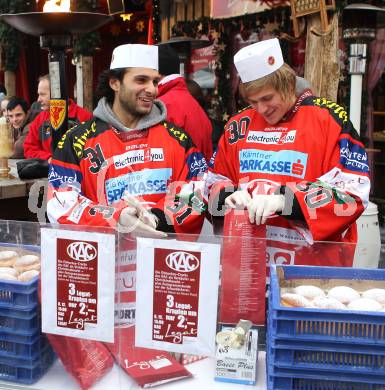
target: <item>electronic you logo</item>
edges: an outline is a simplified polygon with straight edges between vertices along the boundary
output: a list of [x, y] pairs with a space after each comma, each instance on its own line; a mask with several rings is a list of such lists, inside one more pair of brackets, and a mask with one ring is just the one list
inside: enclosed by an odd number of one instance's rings
[[278, 131], [274, 132], [258, 131], [251, 131], [247, 134], [246, 143], [254, 143], [276, 145], [280, 145], [288, 143], [294, 143], [296, 136], [296, 130], [291, 130], [289, 131]]

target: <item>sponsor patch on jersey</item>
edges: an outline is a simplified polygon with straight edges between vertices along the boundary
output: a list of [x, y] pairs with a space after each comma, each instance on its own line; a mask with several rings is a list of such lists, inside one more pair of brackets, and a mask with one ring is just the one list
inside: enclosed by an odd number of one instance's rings
[[217, 153], [218, 149], [216, 149], [213, 154], [211, 158], [210, 159], [209, 164], [208, 164], [210, 168], [213, 168], [214, 166], [215, 160]]
[[190, 178], [196, 177], [201, 173], [205, 172], [206, 171], [208, 167], [205, 159], [202, 153], [200, 152], [195, 152], [188, 156], [187, 160], [188, 170], [189, 170], [188, 174], [187, 179], [192, 179]]
[[247, 135], [246, 142], [249, 143], [270, 144], [270, 145], [274, 144], [279, 145], [289, 143], [294, 143], [296, 136], [296, 130], [292, 130], [285, 132], [278, 131], [274, 132], [256, 131], [250, 131]]
[[155, 162], [164, 161], [164, 153], [163, 148], [145, 148], [147, 149], [131, 150], [119, 155], [113, 157], [114, 165], [115, 169], [121, 169], [134, 164], [138, 164], [153, 161]]
[[82, 175], [78, 172], [72, 169], [71, 169], [56, 165], [51, 165], [48, 176], [48, 181], [55, 189], [59, 188], [63, 183], [67, 184], [80, 183], [82, 179]]
[[308, 154], [290, 150], [283, 150], [276, 152], [253, 149], [243, 149], [239, 151], [240, 173], [256, 172], [268, 174], [280, 174], [300, 178], [304, 178], [306, 171]]
[[106, 181], [105, 185], [108, 204], [111, 204], [122, 197], [124, 191], [127, 190], [131, 195], [135, 196], [166, 193], [168, 181], [172, 174], [172, 168], [163, 168], [161, 169], [147, 169], [137, 172], [131, 173], [110, 179]]
[[352, 171], [360, 172], [364, 173], [368, 173], [369, 171], [368, 159], [365, 151], [363, 147], [352, 142], [348, 139], [340, 139], [340, 163], [346, 168]]

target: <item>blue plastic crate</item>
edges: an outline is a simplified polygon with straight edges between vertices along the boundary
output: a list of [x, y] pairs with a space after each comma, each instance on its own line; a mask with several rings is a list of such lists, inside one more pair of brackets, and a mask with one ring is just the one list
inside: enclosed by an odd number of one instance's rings
[[267, 383], [268, 385], [268, 390], [384, 390], [384, 385], [380, 384], [366, 383], [355, 383], [337, 380], [325, 380], [293, 377], [283, 377], [272, 375], [268, 377]]
[[0, 334], [5, 332], [10, 333], [22, 335], [33, 335], [37, 333], [40, 328], [40, 320], [41, 316], [36, 303], [35, 306], [30, 309], [26, 310], [22, 310], [6, 308], [0, 308]]
[[385, 349], [381, 346], [363, 345], [358, 348], [354, 345], [335, 343], [322, 343], [322, 342], [279, 340], [271, 339], [269, 345], [269, 361], [274, 367], [321, 371], [349, 373], [350, 372], [356, 373], [360, 372], [366, 375], [383, 375], [385, 379]]
[[[26, 309], [31, 308], [36, 305], [38, 301], [38, 297], [37, 293], [38, 289], [38, 276], [27, 282], [3, 280], [0, 280], [0, 308], [9, 308]], [[16, 252], [21, 249], [25, 251], [33, 252], [40, 255], [40, 247], [31, 245], [20, 245], [4, 243], [0, 243], [0, 250], [10, 250], [14, 248]]]
[[36, 305], [38, 300], [38, 294], [37, 296], [38, 286], [38, 277], [36, 277], [31, 280], [27, 282], [13, 281], [6, 281], [0, 280], [0, 307], [4, 308], [8, 308], [27, 309], [32, 307]]
[[12, 358], [0, 357], [0, 380], [16, 382], [26, 384], [33, 384], [43, 376], [52, 364], [55, 358], [55, 354], [50, 346], [42, 352], [40, 356], [35, 359], [26, 359]]
[[20, 335], [8, 333], [9, 334], [0, 334], [0, 357], [3, 356], [20, 358], [27, 359], [35, 359], [46, 349], [49, 344], [47, 337], [43, 333], [38, 332], [30, 336]]
[[305, 284], [307, 279], [334, 279], [357, 280], [371, 280], [384, 281], [385, 289], [385, 269], [361, 269], [330, 267], [290, 266], [279, 266], [273, 265], [270, 270], [270, 284], [268, 323], [269, 337], [297, 340], [324, 341], [358, 344], [369, 344], [385, 346], [385, 312], [360, 312], [348, 310], [329, 310], [309, 308], [294, 308], [281, 306], [280, 301], [279, 273], [285, 279], [303, 279]]

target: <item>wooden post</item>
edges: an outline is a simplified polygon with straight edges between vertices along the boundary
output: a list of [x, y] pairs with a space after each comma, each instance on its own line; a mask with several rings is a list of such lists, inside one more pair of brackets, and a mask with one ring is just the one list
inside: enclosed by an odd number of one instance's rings
[[4, 81], [5, 87], [7, 91], [7, 95], [11, 97], [16, 95], [16, 76], [15, 72], [6, 70], [5, 72], [4, 70]]
[[76, 65], [76, 69], [77, 83], [76, 87], [77, 95], [77, 104], [83, 107], [92, 112], [93, 110], [93, 57], [89, 56], [81, 56], [79, 60]]
[[304, 77], [311, 84], [314, 94], [318, 96], [324, 97], [330, 100], [336, 101], [340, 73], [338, 59], [338, 13], [334, 13], [330, 19], [329, 31], [323, 35], [321, 32], [321, 22], [320, 15], [313, 15], [307, 16], [307, 36], [305, 60], [305, 72]]

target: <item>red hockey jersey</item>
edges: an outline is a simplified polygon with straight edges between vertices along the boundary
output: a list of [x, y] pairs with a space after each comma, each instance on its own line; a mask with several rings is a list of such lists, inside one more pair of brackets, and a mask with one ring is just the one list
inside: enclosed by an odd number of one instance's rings
[[236, 188], [248, 189], [250, 193], [270, 194], [275, 193], [285, 194], [285, 207], [281, 216], [275, 215], [269, 218], [266, 223], [266, 236], [268, 240], [267, 260], [285, 263], [302, 263], [338, 265], [352, 265], [352, 256], [338, 264], [336, 253], [339, 249], [331, 249], [333, 245], [320, 244], [321, 250], [302, 251], [305, 257], [298, 255], [304, 245], [318, 241], [355, 242], [355, 221], [363, 211], [368, 201], [370, 185], [367, 155], [358, 135], [342, 107], [326, 99], [313, 97], [308, 90], [298, 100], [291, 112], [277, 125], [270, 125], [253, 109], [247, 108], [230, 119], [226, 127], [210, 165], [206, 191], [210, 192], [210, 208], [216, 212], [218, 199], [225, 198], [225, 192], [229, 194]]
[[183, 130], [171, 125], [167, 122], [162, 122], [147, 129], [124, 132], [120, 132], [99, 119], [95, 118], [68, 131], [58, 145], [51, 163], [49, 175], [49, 189], [47, 211], [51, 222], [67, 223], [98, 226], [115, 226], [119, 218], [121, 210], [128, 205], [121, 198], [124, 190], [138, 198], [152, 210], [160, 219], [159, 230], [181, 233], [199, 233], [203, 223], [205, 206], [200, 195], [202, 185], [201, 176], [207, 169], [207, 164], [202, 154], [195, 147], [190, 138]]

